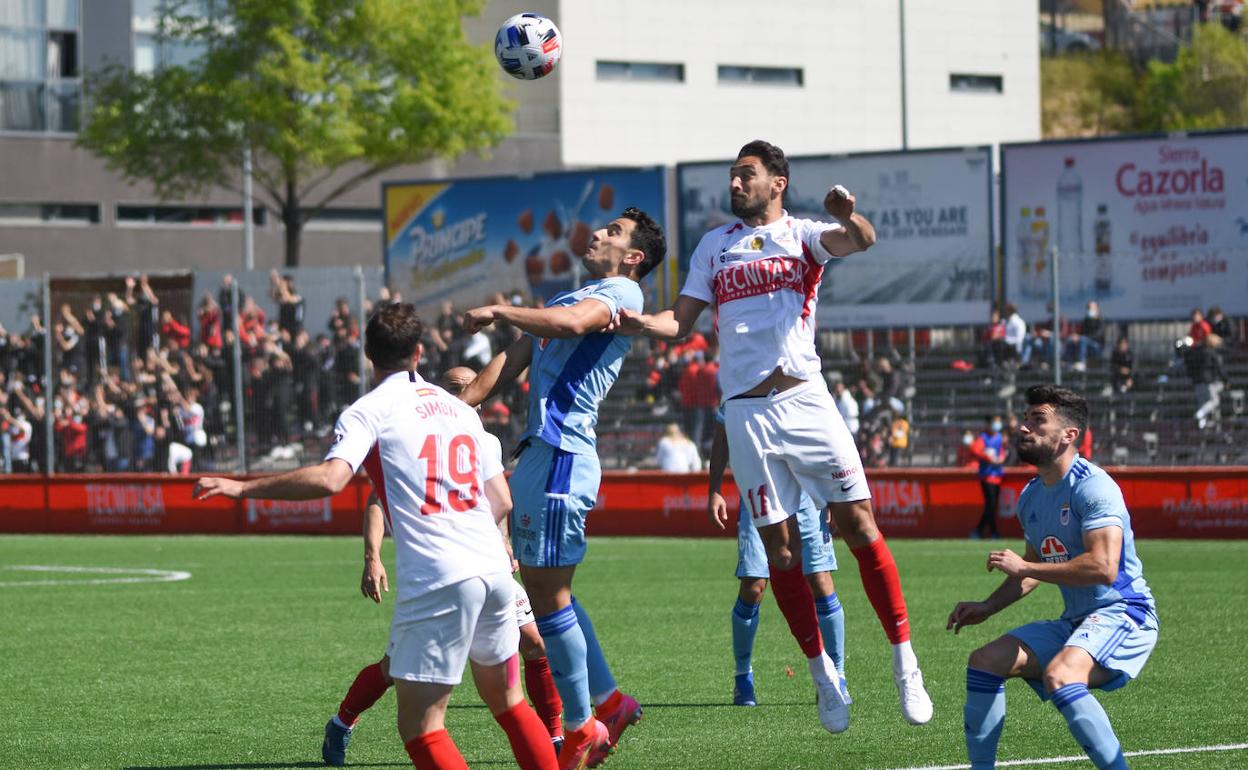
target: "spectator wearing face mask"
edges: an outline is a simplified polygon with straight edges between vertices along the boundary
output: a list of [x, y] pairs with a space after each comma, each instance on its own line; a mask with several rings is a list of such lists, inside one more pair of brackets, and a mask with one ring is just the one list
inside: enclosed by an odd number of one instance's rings
[[984, 506], [981, 518], [971, 536], [976, 539], [990, 537], [996, 539], [1000, 537], [997, 526], [1000, 490], [1004, 474], [1003, 461], [1005, 454], [1005, 441], [1002, 433], [1003, 421], [1001, 415], [989, 415], [986, 420], [986, 428], [974, 440], [971, 446], [971, 453], [978, 461], [978, 474], [984, 501]]

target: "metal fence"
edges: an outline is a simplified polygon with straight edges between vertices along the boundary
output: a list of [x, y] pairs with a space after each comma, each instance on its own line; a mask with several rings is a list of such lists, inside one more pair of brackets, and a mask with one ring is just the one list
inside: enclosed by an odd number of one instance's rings
[[362, 321], [382, 287], [381, 269], [313, 268], [275, 272], [213, 272], [88, 276], [0, 282], [0, 321], [7, 332], [0, 354], [4, 470], [61, 473], [245, 471], [287, 468], [323, 453], [337, 413], [366, 390], [369, 374], [362, 349]]

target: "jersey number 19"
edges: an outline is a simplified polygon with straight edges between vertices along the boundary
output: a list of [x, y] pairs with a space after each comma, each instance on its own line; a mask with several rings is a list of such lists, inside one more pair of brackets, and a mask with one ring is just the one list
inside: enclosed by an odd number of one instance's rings
[[[480, 490], [476, 441], [468, 434], [460, 434], [453, 437], [443, 446], [446, 436], [431, 433], [426, 439], [418, 456], [425, 464], [425, 500], [421, 508], [422, 515], [445, 514], [448, 509], [455, 512], [463, 512], [476, 507]], [[440, 473], [441, 458], [446, 457], [446, 477]]]

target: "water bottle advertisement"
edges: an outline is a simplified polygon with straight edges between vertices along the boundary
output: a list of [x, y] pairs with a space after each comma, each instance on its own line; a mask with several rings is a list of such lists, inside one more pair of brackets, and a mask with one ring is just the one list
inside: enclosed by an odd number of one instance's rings
[[[790, 181], [784, 206], [792, 216], [829, 222], [822, 203], [830, 186], [841, 183], [856, 197], [856, 209], [873, 223], [878, 243], [867, 252], [827, 262], [819, 293], [818, 324], [825, 329], [928, 325], [938, 318], [943, 323], [978, 323], [988, 316], [992, 284], [992, 175], [990, 147], [790, 158]], [[678, 169], [681, 274], [699, 240], [709, 230], [737, 219], [730, 211], [729, 175], [732, 159], [717, 162], [681, 164]]]
[[[385, 183], [382, 194], [386, 224], [384, 254], [388, 285], [425, 314], [435, 316], [440, 302], [450, 301], [462, 309], [484, 305], [496, 292], [526, 301], [546, 300], [589, 279], [581, 265], [595, 230], [605, 226], [630, 205], [643, 209], [665, 227], [664, 171], [660, 168], [538, 174], [533, 176]], [[657, 271], [642, 282], [649, 306], [654, 306]]]
[[1248, 313], [1248, 132], [1180, 135], [1141, 139], [1043, 143], [1002, 146], [1002, 236], [1006, 295], [1027, 318], [1043, 318], [1052, 295], [1054, 246], [1058, 255], [1057, 276], [1063, 315], [1080, 315], [1089, 300], [1098, 302], [1103, 317], [1122, 321], [1182, 317], [1192, 309], [1220, 305], [1228, 314]]

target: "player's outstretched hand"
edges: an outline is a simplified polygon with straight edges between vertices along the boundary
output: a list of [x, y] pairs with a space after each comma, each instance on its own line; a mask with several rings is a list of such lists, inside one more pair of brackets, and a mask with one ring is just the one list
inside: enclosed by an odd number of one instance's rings
[[388, 577], [383, 563], [378, 559], [366, 559], [361, 580], [361, 590], [363, 595], [377, 603], [381, 603], [381, 594], [388, 591]]
[[712, 524], [716, 526], [721, 530], [725, 530], [728, 519], [728, 514], [726, 502], [722, 494], [717, 492], [709, 495], [708, 500], [708, 515]]
[[645, 315], [626, 309], [621, 309], [612, 319], [604, 331], [618, 333], [626, 335], [634, 335], [643, 334], [645, 327]]
[[463, 317], [463, 329], [469, 334], [473, 334], [496, 321], [496, 315], [493, 306], [486, 306], [467, 311]]
[[837, 184], [830, 188], [825, 197], [824, 202], [825, 211], [832, 216], [841, 221], [847, 221], [855, 211], [856, 198], [842, 185]]
[[230, 479], [215, 477], [206, 477], [200, 479], [194, 487], [192, 495], [194, 500], [204, 500], [217, 496], [223, 496], [233, 499], [241, 499], [243, 491], [243, 482]]
[[989, 554], [987, 562], [987, 571], [998, 570], [1011, 577], [1019, 577], [1026, 565], [1026, 561], [1018, 554], [1009, 549], [993, 551]]
[[962, 627], [981, 623], [992, 614], [986, 602], [960, 602], [955, 607], [947, 620], [947, 630], [952, 629], [956, 635]]

